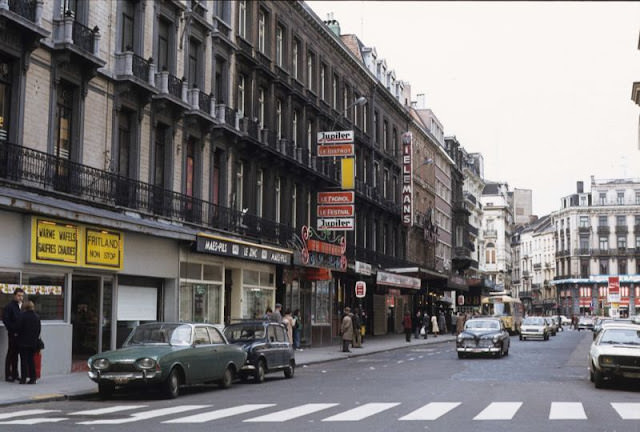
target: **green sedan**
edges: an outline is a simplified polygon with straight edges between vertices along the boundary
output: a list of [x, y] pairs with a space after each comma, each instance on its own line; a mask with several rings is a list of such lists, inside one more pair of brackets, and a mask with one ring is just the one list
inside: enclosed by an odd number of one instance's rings
[[208, 324], [174, 323], [157, 322], [140, 325], [134, 329], [126, 340], [122, 348], [93, 355], [88, 361], [89, 377], [98, 384], [100, 395], [104, 398], [109, 398], [117, 387], [124, 388], [136, 386], [159, 386], [167, 398], [177, 398], [180, 386], [202, 384], [217, 383], [223, 388], [230, 387], [235, 376], [246, 360], [246, 352], [236, 345], [229, 344], [225, 337], [215, 326]]

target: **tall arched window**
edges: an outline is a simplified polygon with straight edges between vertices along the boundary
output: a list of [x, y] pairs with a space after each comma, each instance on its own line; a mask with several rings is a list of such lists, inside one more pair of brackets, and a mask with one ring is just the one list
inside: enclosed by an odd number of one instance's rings
[[487, 243], [485, 253], [485, 260], [487, 264], [495, 264], [496, 262], [496, 256], [495, 247], [494, 243]]

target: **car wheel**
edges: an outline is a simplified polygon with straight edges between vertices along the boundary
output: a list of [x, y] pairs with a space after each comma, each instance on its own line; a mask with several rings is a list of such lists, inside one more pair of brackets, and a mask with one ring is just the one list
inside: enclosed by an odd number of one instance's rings
[[228, 367], [227, 367], [223, 375], [223, 376], [219, 382], [219, 386], [224, 389], [231, 387], [233, 380], [234, 374], [231, 366], [230, 366]]
[[509, 346], [507, 346], [507, 348], [504, 353], [504, 356], [508, 356], [509, 354]]
[[264, 360], [259, 360], [258, 364], [254, 373], [254, 379], [255, 383], [263, 383], [265, 379], [266, 370]]
[[520, 333], [519, 338], [520, 339], [518, 340], [523, 341], [523, 337]]
[[592, 370], [590, 369], [589, 373], [589, 377], [591, 382], [594, 382], [594, 374]]
[[175, 368], [171, 370], [171, 371], [164, 384], [164, 393], [166, 397], [170, 399], [174, 399], [178, 397], [179, 393], [179, 389], [181, 382], [181, 377], [179, 371]]
[[285, 378], [289, 378], [288, 379], [293, 377], [295, 372], [295, 365], [292, 359], [290, 362], [288, 366], [284, 369], [284, 374]]
[[460, 352], [456, 353], [458, 354], [458, 358], [461, 359], [465, 358], [467, 356], [464, 353]]
[[605, 382], [603, 374], [598, 370], [596, 368], [593, 373], [593, 381], [594, 383], [596, 388], [600, 389], [605, 387]]
[[98, 386], [98, 390], [99, 394], [102, 399], [109, 399], [112, 397], [114, 390], [115, 392], [115, 387], [113, 384], [107, 383], [99, 383]]

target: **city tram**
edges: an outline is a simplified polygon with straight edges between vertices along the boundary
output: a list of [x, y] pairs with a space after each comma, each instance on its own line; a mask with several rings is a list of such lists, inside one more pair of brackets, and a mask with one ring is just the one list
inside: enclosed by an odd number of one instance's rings
[[505, 328], [511, 335], [519, 333], [523, 314], [523, 305], [519, 299], [511, 297], [504, 292], [494, 293], [488, 296], [483, 296], [481, 302], [482, 315], [499, 317], [503, 323]]

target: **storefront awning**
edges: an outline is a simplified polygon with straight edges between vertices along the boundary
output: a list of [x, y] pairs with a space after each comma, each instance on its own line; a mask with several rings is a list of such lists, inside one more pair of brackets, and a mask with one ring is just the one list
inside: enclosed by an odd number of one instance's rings
[[439, 273], [439, 272], [416, 266], [416, 267], [390, 268], [384, 269], [390, 272], [401, 274], [410, 274], [421, 279], [426, 279], [435, 278], [445, 280], [449, 277], [445, 274]]
[[391, 273], [383, 271], [378, 271], [377, 273], [376, 284], [381, 285], [390, 286], [398, 288], [405, 288], [417, 290], [421, 289], [421, 280], [418, 278], [406, 276], [398, 274]]

